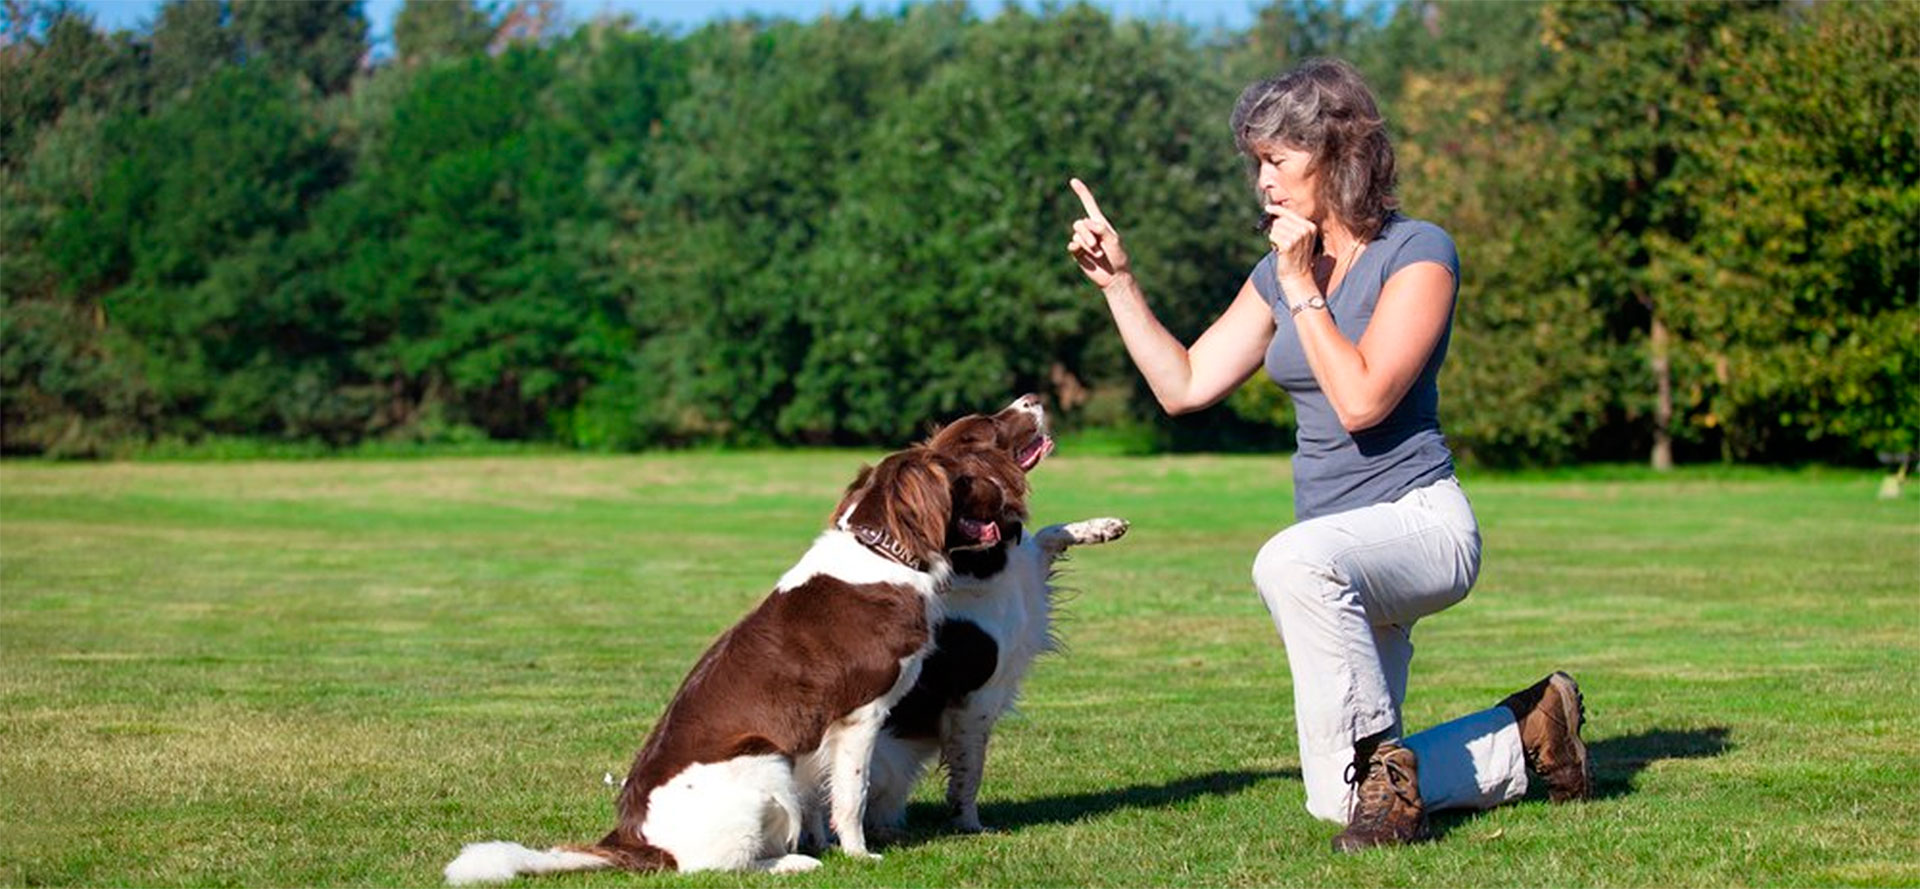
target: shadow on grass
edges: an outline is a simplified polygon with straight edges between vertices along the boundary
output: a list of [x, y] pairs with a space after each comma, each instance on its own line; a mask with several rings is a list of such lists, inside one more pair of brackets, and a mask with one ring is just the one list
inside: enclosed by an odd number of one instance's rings
[[[1231, 796], [1265, 780], [1302, 780], [1299, 770], [1215, 771], [1166, 783], [1009, 802], [983, 804], [982, 819], [992, 830], [1011, 831], [1042, 824], [1068, 823], [1122, 809], [1135, 808], [1166, 808], [1200, 796]], [[1716, 726], [1700, 729], [1676, 730], [1657, 729], [1590, 742], [1588, 751], [1595, 770], [1594, 799], [1603, 800], [1632, 794], [1635, 776], [1657, 760], [1716, 757], [1732, 749], [1729, 728]], [[946, 808], [937, 804], [917, 803], [910, 805], [907, 834], [891, 845], [914, 846], [948, 833]], [[1457, 810], [1435, 813], [1431, 823], [1436, 839], [1475, 820], [1481, 812]], [[1545, 800], [1545, 783], [1532, 780], [1527, 799]]]
[[[1011, 831], [1042, 824], [1068, 823], [1122, 809], [1169, 807], [1197, 797], [1233, 795], [1267, 780], [1301, 780], [1298, 768], [1257, 771], [1218, 771], [1154, 785], [1137, 785], [1116, 789], [1009, 802], [985, 802], [981, 807], [981, 819], [991, 830]], [[903, 845], [913, 845], [948, 833], [946, 808], [940, 804], [916, 803], [909, 807], [909, 829]]]
[[1706, 758], [1724, 754], [1733, 746], [1728, 739], [1730, 728], [1717, 726], [1699, 729], [1681, 730], [1654, 729], [1636, 734], [1598, 740], [1589, 744], [1589, 756], [1595, 771], [1594, 798], [1609, 799], [1632, 793], [1634, 778], [1656, 760]]
[[[1699, 729], [1677, 730], [1659, 729], [1589, 742], [1588, 749], [1594, 772], [1593, 800], [1607, 800], [1632, 794], [1635, 777], [1652, 763], [1660, 760], [1706, 758], [1723, 755], [1734, 746], [1728, 739], [1731, 729], [1721, 726]], [[1431, 823], [1436, 839], [1475, 820], [1482, 813], [1468, 810], [1434, 813]], [[1531, 780], [1526, 799], [1544, 801], [1546, 794], [1544, 781]]]

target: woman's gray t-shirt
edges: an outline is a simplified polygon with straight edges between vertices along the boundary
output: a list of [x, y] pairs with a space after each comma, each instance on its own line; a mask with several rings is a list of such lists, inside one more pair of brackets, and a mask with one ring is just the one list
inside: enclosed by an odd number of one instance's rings
[[[1396, 500], [1406, 493], [1452, 475], [1455, 467], [1438, 422], [1438, 376], [1450, 342], [1452, 315], [1415, 383], [1391, 413], [1374, 427], [1351, 433], [1344, 429], [1308, 365], [1276, 277], [1274, 254], [1269, 253], [1250, 275], [1257, 290], [1273, 310], [1277, 331], [1266, 353], [1265, 366], [1270, 377], [1290, 394], [1296, 413], [1297, 447], [1293, 462], [1296, 521]], [[1436, 262], [1452, 274], [1455, 299], [1458, 295], [1459, 259], [1452, 240], [1438, 225], [1395, 215], [1358, 257], [1353, 267], [1326, 301], [1339, 330], [1349, 341], [1357, 343], [1370, 321], [1385, 282], [1398, 270], [1416, 262]]]

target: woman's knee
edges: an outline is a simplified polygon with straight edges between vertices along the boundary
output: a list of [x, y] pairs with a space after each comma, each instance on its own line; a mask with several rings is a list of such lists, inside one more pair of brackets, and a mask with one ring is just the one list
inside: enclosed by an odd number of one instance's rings
[[1325, 585], [1336, 582], [1337, 572], [1330, 559], [1315, 554], [1312, 547], [1298, 535], [1282, 532], [1269, 540], [1258, 553], [1253, 564], [1252, 577], [1256, 589], [1269, 608], [1276, 612], [1322, 598]]

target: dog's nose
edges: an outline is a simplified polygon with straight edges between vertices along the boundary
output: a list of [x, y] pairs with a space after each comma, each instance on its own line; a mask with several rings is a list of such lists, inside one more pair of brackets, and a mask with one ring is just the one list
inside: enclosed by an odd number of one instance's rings
[[1014, 402], [1012, 406], [1018, 409], [1032, 411], [1041, 409], [1042, 405], [1040, 396], [1031, 393], [1022, 396]]

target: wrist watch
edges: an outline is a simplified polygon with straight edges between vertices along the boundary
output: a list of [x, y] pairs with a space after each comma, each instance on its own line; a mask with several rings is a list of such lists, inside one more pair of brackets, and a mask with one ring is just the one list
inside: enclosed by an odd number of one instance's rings
[[1297, 316], [1303, 311], [1308, 309], [1321, 310], [1327, 310], [1327, 303], [1324, 295], [1316, 294], [1305, 301], [1290, 308], [1290, 316]]

